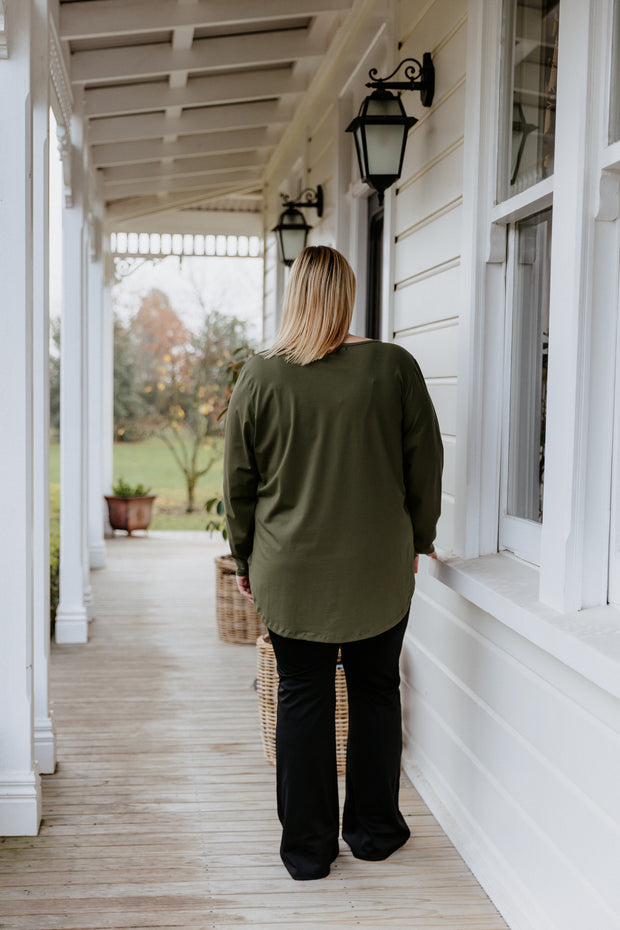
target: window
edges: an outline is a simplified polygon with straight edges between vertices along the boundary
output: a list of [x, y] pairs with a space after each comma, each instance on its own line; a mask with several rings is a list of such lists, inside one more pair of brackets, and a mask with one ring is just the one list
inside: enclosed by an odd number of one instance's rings
[[506, 420], [500, 537], [501, 545], [532, 561], [536, 561], [539, 547], [539, 530], [543, 514], [547, 365], [549, 334], [549, 302], [551, 223], [551, 210], [545, 210], [515, 224], [509, 230], [509, 267], [507, 300], [506, 395]]
[[[500, 100], [500, 138], [497, 192], [499, 204], [494, 208], [494, 221], [506, 224], [507, 240], [503, 418], [500, 493], [499, 546], [537, 565], [540, 560], [540, 542], [544, 500], [547, 364], [549, 345], [549, 299], [556, 98], [560, 0], [505, 0], [503, 11], [503, 67]], [[520, 193], [517, 215], [511, 215], [510, 198]]]
[[502, 201], [528, 188], [553, 174], [559, 19], [559, 0], [513, 0], [504, 5], [504, 65], [502, 103], [504, 132], [500, 144], [500, 162], [498, 176], [498, 200]]

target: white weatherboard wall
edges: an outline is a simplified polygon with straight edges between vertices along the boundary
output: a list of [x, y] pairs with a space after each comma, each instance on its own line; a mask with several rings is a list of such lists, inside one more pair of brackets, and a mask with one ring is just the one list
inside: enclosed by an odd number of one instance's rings
[[[403, 656], [404, 764], [414, 783], [513, 930], [617, 930], [620, 926], [620, 798], [617, 775], [620, 770], [620, 700], [513, 629], [518, 591], [537, 588], [537, 571], [505, 556], [495, 556], [505, 566], [499, 590], [506, 606], [501, 618], [452, 590], [458, 571], [449, 566], [422, 565]], [[454, 533], [456, 443], [465, 442], [457, 415], [457, 389], [468, 376], [459, 347], [459, 321], [467, 312], [461, 256], [465, 252], [461, 227], [463, 150], [470, 131], [465, 123], [468, 5], [464, 0], [435, 0], [429, 3], [400, 0], [397, 33], [402, 57], [431, 49], [437, 73], [437, 91], [431, 112], [411, 108], [421, 119], [410, 134], [402, 180], [395, 197], [394, 338], [413, 353], [422, 367], [437, 409], [446, 449], [443, 509], [438, 535], [440, 549], [448, 553], [458, 548]], [[483, 559], [471, 560], [469, 572], [484, 571]], [[579, 623], [558, 615], [564, 628]]]
[[452, 551], [454, 538], [454, 513], [458, 340], [463, 171], [463, 146], [467, 33], [467, 0], [441, 0], [425, 5], [409, 0], [400, 4], [398, 10], [397, 35], [400, 46], [399, 56], [420, 58], [424, 52], [431, 51], [436, 72], [436, 85], [432, 109], [424, 110], [415, 94], [406, 95], [407, 109], [420, 120], [410, 131], [402, 173], [394, 199], [394, 282], [393, 327], [395, 341], [411, 352], [420, 364], [437, 411], [444, 444], [446, 461], [443, 483], [442, 515], [438, 531], [438, 545]]

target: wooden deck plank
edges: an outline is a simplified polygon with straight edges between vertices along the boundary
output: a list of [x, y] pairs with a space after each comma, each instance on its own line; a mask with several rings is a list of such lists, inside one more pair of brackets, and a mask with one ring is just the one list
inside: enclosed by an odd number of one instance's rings
[[410, 842], [384, 863], [357, 862], [344, 843], [329, 877], [318, 883], [292, 883], [278, 856], [280, 828], [276, 818], [274, 771], [264, 760], [259, 730], [254, 648], [221, 643], [215, 634], [213, 557], [222, 550], [204, 534], [154, 534], [134, 539], [117, 538], [108, 543], [107, 568], [92, 575], [96, 615], [87, 645], [52, 648], [51, 683], [59, 762], [56, 774], [43, 777], [43, 820], [39, 837], [0, 839], [0, 928], [15, 930], [176, 930], [180, 928], [214, 930], [246, 924], [257, 930], [316, 928], [319, 913], [321, 929], [406, 927], [412, 930], [506, 930], [505, 924], [408, 781], [404, 778], [400, 803], [414, 834]]

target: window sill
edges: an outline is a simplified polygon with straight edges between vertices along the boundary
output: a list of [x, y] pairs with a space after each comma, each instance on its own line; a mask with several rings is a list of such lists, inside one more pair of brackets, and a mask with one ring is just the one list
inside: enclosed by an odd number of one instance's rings
[[588, 608], [574, 613], [563, 614], [543, 604], [538, 600], [539, 570], [504, 553], [467, 560], [452, 558], [445, 561], [421, 560], [420, 571], [433, 577], [528, 640], [613, 696], [620, 699], [620, 610], [610, 606]]

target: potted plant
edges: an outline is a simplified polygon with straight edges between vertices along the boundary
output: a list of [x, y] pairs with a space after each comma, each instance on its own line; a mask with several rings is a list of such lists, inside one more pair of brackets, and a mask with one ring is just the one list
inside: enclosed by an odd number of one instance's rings
[[112, 488], [112, 495], [104, 495], [108, 506], [109, 522], [113, 530], [125, 530], [129, 536], [135, 530], [147, 529], [150, 525], [152, 514], [152, 505], [156, 496], [149, 493], [151, 489], [139, 484], [132, 486], [121, 477]]

